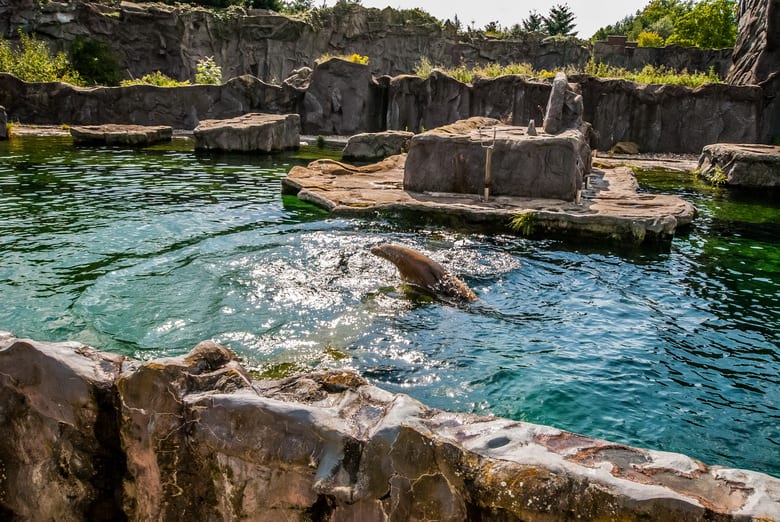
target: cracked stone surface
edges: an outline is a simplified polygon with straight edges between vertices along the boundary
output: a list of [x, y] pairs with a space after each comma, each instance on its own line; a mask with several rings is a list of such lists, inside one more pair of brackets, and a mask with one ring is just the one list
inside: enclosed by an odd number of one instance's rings
[[276, 114], [250, 113], [233, 118], [220, 120], [203, 120], [193, 131], [196, 150], [247, 152], [272, 152], [298, 148], [300, 143], [300, 116], [296, 114], [288, 114], [280, 115]]
[[780, 188], [780, 146], [756, 144], [730, 144], [724, 143], [708, 145], [704, 147], [698, 163], [698, 171], [700, 175], [713, 183], [724, 183], [734, 186]]
[[637, 193], [638, 185], [632, 171], [627, 167], [593, 168], [589, 176], [589, 183], [579, 203], [553, 199], [501, 196], [491, 198], [488, 202], [482, 201], [481, 195], [432, 192], [414, 192], [403, 189], [406, 155], [397, 155], [372, 165], [357, 167], [330, 160], [318, 160], [305, 167], [294, 167], [283, 181], [283, 191], [337, 214], [372, 216], [378, 212], [393, 213], [407, 211], [436, 216], [444, 215], [458, 219], [465, 223], [485, 225], [499, 231], [511, 231], [509, 224], [518, 215], [524, 215], [522, 233], [529, 236], [559, 235], [578, 238], [587, 237], [637, 243], [671, 240], [677, 230], [690, 224], [695, 215], [695, 207], [678, 196]]
[[761, 473], [706, 465], [687, 456], [630, 447], [535, 424], [432, 409], [404, 395], [390, 394], [349, 371], [318, 372], [279, 380], [253, 381], [231, 351], [207, 340], [184, 356], [141, 362], [101, 352], [76, 343], [45, 343], [20, 339], [0, 331], [0, 514], [3, 519], [50, 520], [451, 520], [555, 521], [560, 520], [780, 520], [780, 480]]

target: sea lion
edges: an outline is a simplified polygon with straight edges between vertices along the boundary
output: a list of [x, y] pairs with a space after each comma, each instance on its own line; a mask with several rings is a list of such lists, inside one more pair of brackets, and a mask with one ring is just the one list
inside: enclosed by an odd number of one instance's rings
[[424, 255], [414, 250], [400, 245], [387, 243], [374, 246], [370, 249], [371, 253], [392, 262], [398, 269], [403, 280], [424, 290], [436, 296], [464, 301], [477, 301], [477, 296], [466, 284], [450, 273], [438, 263]]

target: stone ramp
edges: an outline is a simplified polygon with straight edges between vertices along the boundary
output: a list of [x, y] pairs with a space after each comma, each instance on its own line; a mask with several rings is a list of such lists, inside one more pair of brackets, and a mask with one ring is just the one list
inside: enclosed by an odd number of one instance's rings
[[501, 196], [482, 201], [481, 195], [431, 192], [415, 192], [403, 190], [406, 155], [396, 155], [372, 165], [357, 167], [331, 160], [318, 160], [305, 167], [294, 167], [282, 182], [284, 192], [322, 207], [335, 214], [371, 216], [379, 212], [413, 211], [431, 215], [444, 214], [457, 217], [465, 224], [487, 225], [499, 232], [517, 232], [529, 236], [556, 235], [574, 237], [607, 239], [634, 244], [670, 240], [677, 230], [690, 224], [695, 215], [694, 206], [677, 196], [638, 193], [636, 179], [629, 168], [593, 169], [589, 177], [589, 186], [580, 202], [533, 198]]

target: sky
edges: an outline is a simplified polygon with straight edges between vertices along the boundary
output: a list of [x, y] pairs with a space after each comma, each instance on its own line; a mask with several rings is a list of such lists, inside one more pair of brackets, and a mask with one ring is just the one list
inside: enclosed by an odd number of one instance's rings
[[[612, 24], [646, 6], [651, 0], [474, 0], [360, 0], [363, 6], [380, 8], [389, 7], [405, 9], [420, 8], [442, 20], [453, 19], [456, 13], [464, 28], [474, 22], [476, 27], [481, 29], [491, 21], [498, 21], [502, 27], [510, 27], [528, 17], [529, 13], [535, 9], [540, 15], [547, 15], [552, 5], [567, 4], [575, 16], [577, 36], [584, 39], [590, 38], [599, 28]], [[326, 0], [327, 5], [333, 5], [336, 0]]]

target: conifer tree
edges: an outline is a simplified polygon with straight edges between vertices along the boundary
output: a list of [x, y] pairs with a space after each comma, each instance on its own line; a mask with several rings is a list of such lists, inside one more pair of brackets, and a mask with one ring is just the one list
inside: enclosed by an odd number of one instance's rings
[[550, 36], [560, 35], [565, 36], [576, 36], [577, 32], [573, 30], [576, 25], [574, 22], [575, 16], [567, 4], [559, 4], [550, 8], [549, 14], [543, 20], [545, 31]]

